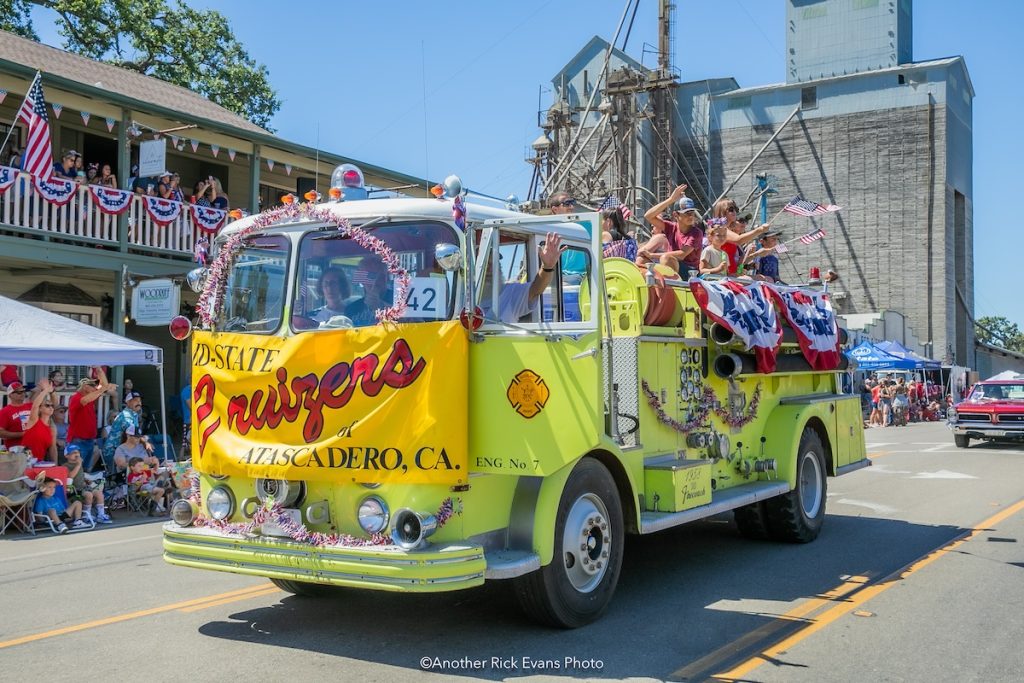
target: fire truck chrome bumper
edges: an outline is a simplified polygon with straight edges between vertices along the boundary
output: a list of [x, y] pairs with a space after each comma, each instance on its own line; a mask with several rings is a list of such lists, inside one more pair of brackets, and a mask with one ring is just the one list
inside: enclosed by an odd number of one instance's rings
[[180, 527], [172, 522], [164, 525], [163, 539], [164, 559], [172, 564], [196, 568], [290, 580], [399, 592], [435, 592], [457, 590], [481, 585], [485, 579], [486, 563], [483, 548], [473, 544], [456, 543], [432, 545], [423, 550], [405, 551], [392, 546], [380, 547], [316, 547], [275, 538], [229, 536], [210, 529]]

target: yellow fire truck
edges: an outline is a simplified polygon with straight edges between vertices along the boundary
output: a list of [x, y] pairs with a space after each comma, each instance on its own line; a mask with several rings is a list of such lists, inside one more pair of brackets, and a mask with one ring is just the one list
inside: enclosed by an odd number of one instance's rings
[[[348, 588], [431, 593], [472, 588], [489, 579], [511, 580], [525, 610], [537, 620], [573, 628], [598, 618], [608, 607], [619, 578], [626, 534], [646, 534], [732, 510], [740, 534], [791, 542], [813, 541], [825, 520], [827, 478], [867, 465], [858, 396], [840, 393], [837, 371], [813, 371], [802, 357], [790, 330], [784, 328], [775, 372], [763, 374], [727, 326], [712, 325], [686, 283], [616, 258], [602, 258], [600, 215], [532, 216], [448, 198], [350, 199], [361, 189], [357, 171], [344, 169], [339, 187], [345, 201], [289, 205], [231, 223], [218, 237], [213, 267], [189, 276], [203, 292], [199, 307], [205, 324], [191, 338], [193, 492], [175, 505], [164, 529], [164, 559], [175, 565], [269, 577], [280, 588], [305, 597]], [[538, 276], [540, 245], [555, 234], [564, 249], [543, 293], [523, 292]], [[520, 307], [513, 322], [504, 313], [511, 300]]]

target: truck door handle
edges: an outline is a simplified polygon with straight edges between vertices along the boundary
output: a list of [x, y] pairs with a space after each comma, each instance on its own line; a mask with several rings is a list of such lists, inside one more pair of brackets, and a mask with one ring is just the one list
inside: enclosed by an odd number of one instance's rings
[[596, 356], [597, 352], [596, 347], [583, 351], [571, 357], [572, 360], [577, 360], [585, 358], [590, 357]]

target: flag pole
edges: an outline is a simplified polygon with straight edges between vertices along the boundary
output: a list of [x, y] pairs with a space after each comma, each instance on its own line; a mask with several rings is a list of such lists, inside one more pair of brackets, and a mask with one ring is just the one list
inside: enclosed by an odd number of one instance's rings
[[0, 146], [0, 154], [5, 149], [8, 142], [12, 135], [19, 118], [20, 113], [32, 90], [37, 80], [41, 79], [41, 71], [37, 70], [36, 74], [30, 83], [22, 103], [3, 142]]
[[775, 214], [768, 222], [763, 225], [767, 226], [771, 226], [775, 219], [776, 219], [785, 211], [785, 207], [789, 205], [788, 203], [784, 207]]

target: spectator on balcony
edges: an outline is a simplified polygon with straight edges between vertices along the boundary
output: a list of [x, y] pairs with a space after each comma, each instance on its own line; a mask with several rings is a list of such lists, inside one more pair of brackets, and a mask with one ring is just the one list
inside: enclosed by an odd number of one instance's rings
[[213, 176], [209, 176], [205, 179], [201, 179], [195, 184], [193, 194], [193, 203], [198, 206], [207, 207], [212, 207], [214, 198], [216, 198], [215, 189], [212, 182]]
[[77, 180], [76, 160], [81, 158], [79, 153], [74, 150], [68, 150], [62, 157], [60, 162], [54, 164], [52, 176], [56, 179], [69, 180]]
[[74, 167], [75, 169], [76, 175], [80, 173], [84, 176], [85, 174], [85, 166], [84, 159], [81, 155], [76, 152], [77, 155], [75, 159], [75, 163]]
[[112, 172], [110, 164], [103, 164], [99, 175], [96, 182], [102, 186], [117, 189], [117, 181], [116, 177]]
[[171, 176], [171, 198], [175, 201], [184, 203], [185, 199], [180, 186], [180, 175], [174, 172]]
[[99, 163], [91, 163], [87, 165], [86, 173], [86, 177], [89, 184], [98, 184], [99, 180]]
[[161, 199], [173, 200], [172, 181], [171, 183], [172, 174], [170, 170], [165, 170], [159, 175], [157, 186], [156, 193]]
[[20, 170], [22, 168], [23, 160], [23, 150], [16, 146], [12, 146], [8, 160], [8, 165]]
[[229, 199], [223, 189], [219, 179], [211, 176], [210, 180], [214, 188], [214, 197], [211, 203], [214, 208], [226, 211], [229, 209]]

